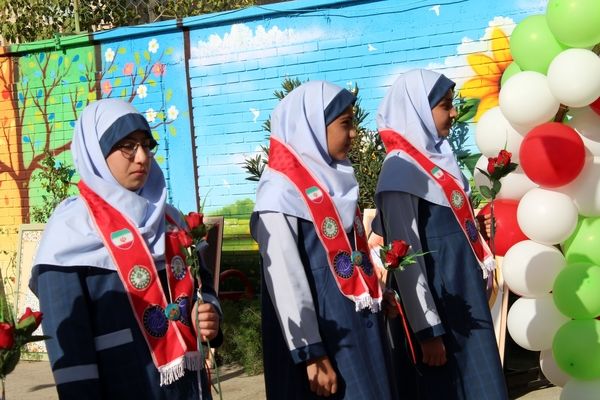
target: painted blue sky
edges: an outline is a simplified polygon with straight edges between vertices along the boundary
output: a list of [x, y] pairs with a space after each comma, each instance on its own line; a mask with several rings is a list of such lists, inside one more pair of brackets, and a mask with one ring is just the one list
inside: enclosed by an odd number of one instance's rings
[[[371, 114], [366, 123], [369, 128], [375, 128], [374, 119], [376, 109], [386, 90], [400, 73], [412, 68], [426, 68], [438, 70], [456, 81], [458, 88], [475, 74], [466, 61], [466, 54], [490, 51], [489, 39], [492, 27], [501, 27], [506, 34], [510, 34], [518, 22], [527, 16], [544, 12], [546, 1], [528, 1], [524, 0], [498, 1], [465, 0], [442, 3], [427, 1], [387, 1], [354, 5], [338, 9], [325, 9], [299, 14], [294, 17], [278, 16], [260, 21], [213, 27], [191, 31], [192, 58], [190, 62], [195, 127], [198, 136], [201, 197], [208, 193], [206, 206], [208, 213], [242, 198], [254, 198], [255, 183], [248, 181], [242, 167], [243, 160], [257, 151], [260, 144], [266, 144], [266, 134], [261, 127], [278, 101], [272, 95], [285, 77], [307, 80], [325, 79], [344, 87], [359, 86], [362, 105]], [[298, 4], [311, 3], [298, 0]]]

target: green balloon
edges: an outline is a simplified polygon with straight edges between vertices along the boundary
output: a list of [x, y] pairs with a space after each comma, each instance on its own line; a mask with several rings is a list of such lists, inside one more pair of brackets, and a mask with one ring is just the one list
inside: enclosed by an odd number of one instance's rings
[[600, 42], [600, 1], [596, 0], [550, 0], [547, 5], [546, 16], [548, 25], [553, 34], [560, 42], [571, 47], [576, 47], [587, 48], [595, 45]]
[[596, 265], [600, 265], [600, 218], [596, 217], [580, 217], [574, 232], [563, 245], [563, 249], [567, 263], [568, 264], [582, 263]]
[[581, 264], [574, 264], [562, 269], [555, 279], [553, 289], [553, 295], [554, 303], [561, 313], [574, 319], [592, 319], [600, 315], [600, 267], [595, 265]]
[[503, 73], [501, 79], [501, 88], [509, 78], [516, 74], [520, 72], [522, 72], [522, 70], [517, 63], [513, 61], [508, 66]]
[[526, 18], [518, 24], [512, 34], [510, 41], [510, 47], [512, 56], [515, 61], [523, 71], [535, 71], [546, 75], [549, 66], [553, 58], [568, 47], [558, 42], [548, 27], [545, 16], [541, 15], [534, 15]]
[[577, 379], [586, 380], [591, 380], [600, 378], [600, 321], [592, 319], [590, 320], [575, 320], [569, 321], [559, 328], [554, 337], [552, 347], [553, 355], [557, 364], [564, 372]]

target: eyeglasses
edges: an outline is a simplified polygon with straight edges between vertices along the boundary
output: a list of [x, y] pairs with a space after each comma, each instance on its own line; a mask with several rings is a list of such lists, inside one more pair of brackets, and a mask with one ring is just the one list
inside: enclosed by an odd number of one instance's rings
[[121, 143], [119, 143], [114, 146], [114, 150], [119, 150], [124, 157], [128, 159], [134, 158], [137, 153], [138, 148], [141, 146], [144, 151], [148, 156], [152, 157], [155, 155], [158, 148], [158, 143], [153, 140], [149, 140], [144, 142], [138, 142], [128, 141]]

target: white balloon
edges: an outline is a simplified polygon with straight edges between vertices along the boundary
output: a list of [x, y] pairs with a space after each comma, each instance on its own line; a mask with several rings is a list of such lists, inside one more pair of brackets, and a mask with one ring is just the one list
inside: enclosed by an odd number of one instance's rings
[[528, 191], [523, 197], [519, 203], [517, 211], [517, 220], [520, 228], [527, 237], [537, 242], [548, 245], [554, 245], [562, 242], [570, 236], [576, 227], [578, 216], [577, 208], [569, 196], [561, 192], [539, 188], [535, 188]]
[[588, 217], [596, 217], [600, 216], [600, 157], [595, 157], [590, 159], [587, 159], [583, 169], [576, 179], [564, 186], [554, 189], [570, 196], [577, 208], [579, 214]]
[[[511, 199], [518, 200], [522, 198], [524, 194], [533, 188], [538, 187], [539, 186], [528, 178], [520, 166], [516, 170], [511, 173], [500, 180], [502, 184], [501, 189], [497, 196], [497, 199]], [[474, 181], [477, 187], [484, 185], [490, 187], [491, 184], [488, 178], [480, 172], [477, 168], [481, 168], [482, 170], [486, 171], [488, 160], [487, 156], [481, 156], [476, 163], [473, 173]]]
[[527, 130], [521, 133], [515, 129], [505, 117], [499, 107], [493, 107], [483, 114], [477, 124], [475, 134], [476, 143], [481, 153], [487, 157], [496, 157], [500, 150], [504, 149], [512, 153], [512, 157], [513, 161], [517, 162], [521, 143], [523, 139], [523, 135], [527, 133]]
[[566, 261], [563, 255], [557, 248], [545, 245], [529, 240], [525, 240], [514, 244], [506, 253], [502, 265], [502, 275], [506, 283], [511, 291], [525, 297], [540, 297], [549, 294], [552, 289], [554, 281], [559, 272], [565, 267]]
[[511, 307], [508, 313], [507, 322], [507, 329], [514, 341], [520, 346], [528, 350], [535, 351], [540, 351], [552, 348], [552, 341], [556, 331], [570, 319], [560, 313], [555, 306], [551, 295], [547, 295], [539, 298], [528, 298], [522, 297], [516, 300]]
[[545, 377], [553, 384], [557, 386], [562, 387], [572, 378], [567, 374], [559, 368], [552, 354], [552, 349], [541, 351], [540, 356], [540, 367]]
[[566, 383], [560, 395], [560, 400], [598, 400], [600, 397], [600, 380], [583, 381], [575, 379], [572, 379]]
[[538, 185], [529, 179], [520, 166], [516, 170], [500, 180], [502, 184], [501, 189], [497, 197], [499, 199], [511, 199], [520, 200], [530, 189], [538, 187]]
[[548, 85], [554, 97], [562, 103], [571, 107], [582, 107], [590, 104], [600, 96], [600, 59], [593, 51], [577, 48], [571, 48], [563, 51], [554, 58], [549, 66], [547, 74]]
[[571, 118], [566, 124], [570, 126], [580, 134], [586, 148], [586, 153], [596, 156], [600, 156], [600, 116], [589, 107], [584, 107], [582, 108], [575, 108], [568, 111]]
[[499, 99], [500, 108], [505, 118], [514, 126], [532, 127], [548, 121], [554, 117], [559, 108], [560, 103], [552, 94], [549, 89], [546, 76], [540, 73], [532, 71], [524, 71], [513, 75], [510, 79], [506, 81], [500, 92]]

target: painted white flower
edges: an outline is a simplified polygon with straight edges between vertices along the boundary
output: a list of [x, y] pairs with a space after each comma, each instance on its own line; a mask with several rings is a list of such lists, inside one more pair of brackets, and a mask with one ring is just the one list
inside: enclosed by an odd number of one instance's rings
[[159, 44], [157, 40], [155, 39], [151, 39], [148, 44], [148, 50], [149, 52], [154, 54], [157, 53], [157, 52], [159, 48]]
[[170, 106], [167, 112], [167, 115], [169, 120], [174, 120], [178, 117], [179, 111], [180, 110], [177, 110], [176, 106], [172, 105], [173, 106]]
[[107, 62], [111, 62], [113, 61], [115, 57], [115, 53], [113, 49], [112, 48], [108, 48], [105, 52], [105, 61]]
[[147, 89], [146, 85], [141, 84], [136, 90], [136, 92], [139, 98], [142, 99], [146, 97], [147, 95]]
[[145, 115], [146, 118], [149, 123], [150, 123], [154, 122], [157, 116], [157, 112], [152, 108], [150, 108], [146, 110]]

